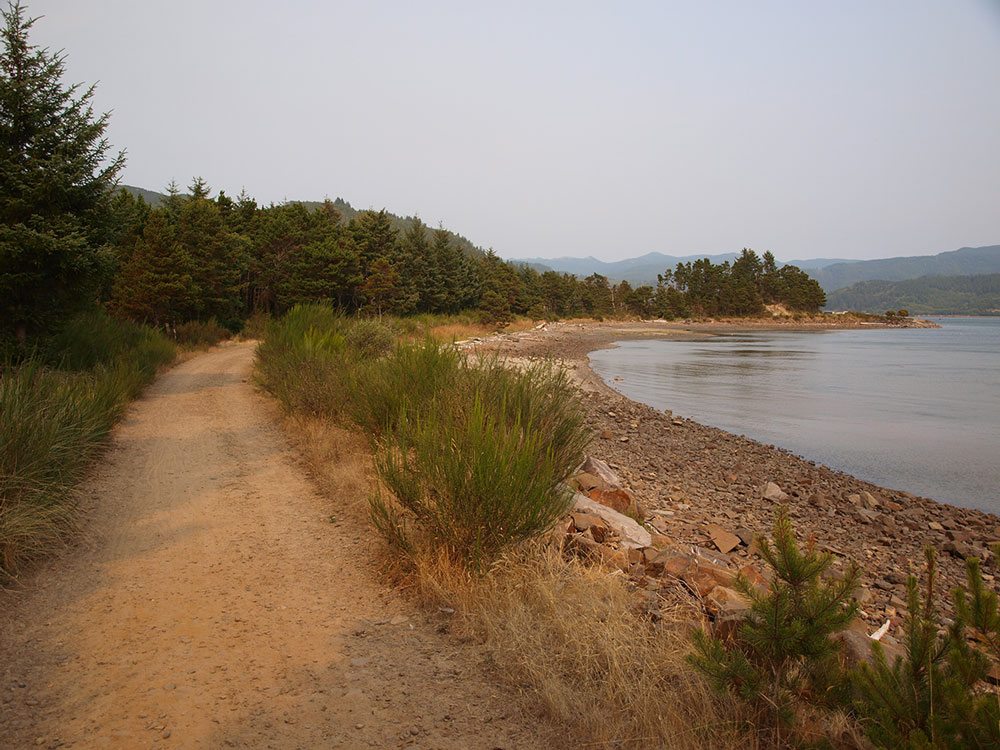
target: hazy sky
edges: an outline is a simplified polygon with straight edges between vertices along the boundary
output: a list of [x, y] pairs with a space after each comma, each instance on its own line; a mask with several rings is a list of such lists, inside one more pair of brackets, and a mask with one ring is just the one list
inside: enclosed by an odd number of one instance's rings
[[34, 41], [67, 51], [70, 80], [98, 83], [97, 106], [113, 110], [110, 139], [129, 153], [124, 182], [154, 189], [202, 174], [213, 188], [237, 194], [242, 187], [263, 202], [343, 196], [357, 207], [383, 208], [448, 226], [506, 257], [584, 255], [617, 260], [655, 250], [673, 254], [723, 252], [749, 246], [786, 259], [808, 257], [880, 257], [1000, 243], [1000, 0], [861, 0], [762, 2], [351, 2], [176, 0], [33, 0], [27, 10], [44, 18], [35, 26]]

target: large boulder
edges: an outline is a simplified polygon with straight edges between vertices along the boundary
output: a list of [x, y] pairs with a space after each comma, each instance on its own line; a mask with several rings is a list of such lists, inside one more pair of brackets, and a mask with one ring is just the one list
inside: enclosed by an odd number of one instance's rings
[[593, 489], [585, 493], [589, 498], [635, 519], [642, 519], [644, 515], [643, 510], [630, 492], [622, 488], [615, 488], [611, 489]]
[[611, 488], [622, 487], [621, 481], [617, 475], [606, 462], [596, 458], [588, 456], [579, 469], [577, 473], [586, 473], [598, 477]]
[[637, 549], [652, 546], [652, 538], [650, 532], [641, 526], [634, 520], [619, 512], [580, 493], [575, 493], [573, 499], [573, 512], [585, 513], [600, 518], [605, 521], [610, 529], [620, 538], [622, 547], [626, 549]]

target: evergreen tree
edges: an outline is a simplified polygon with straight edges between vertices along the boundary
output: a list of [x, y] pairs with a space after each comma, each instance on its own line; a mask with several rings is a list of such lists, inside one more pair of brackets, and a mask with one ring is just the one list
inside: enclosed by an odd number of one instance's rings
[[463, 301], [462, 287], [464, 272], [463, 255], [460, 249], [452, 246], [449, 233], [440, 226], [433, 234], [432, 252], [434, 256], [437, 278], [430, 295], [435, 312], [456, 312], [461, 309]]
[[238, 325], [241, 309], [241, 291], [240, 284], [246, 259], [240, 254], [241, 245], [239, 238], [228, 231], [223, 221], [218, 205], [214, 202], [202, 197], [185, 200], [177, 215], [176, 232], [177, 240], [192, 259], [194, 280], [199, 302], [196, 316], [201, 319], [215, 318], [224, 325], [233, 326]]
[[880, 643], [874, 641], [872, 663], [862, 663], [854, 675], [858, 708], [869, 736], [880, 748], [1000, 748], [1000, 708], [995, 695], [981, 693], [975, 687], [985, 677], [990, 663], [983, 653], [969, 645], [965, 632], [970, 626], [996, 657], [1000, 657], [1000, 620], [996, 595], [985, 588], [977, 559], [967, 560], [967, 586], [954, 592], [956, 619], [949, 629], [940, 632], [936, 607], [936, 561], [933, 549], [928, 547], [926, 587], [922, 596], [915, 575], [908, 579], [908, 603], [903, 638], [904, 654], [890, 663]]
[[774, 572], [770, 591], [762, 592], [742, 576], [737, 578], [737, 588], [751, 603], [750, 613], [739, 626], [733, 639], [726, 641], [697, 632], [692, 663], [722, 691], [732, 691], [756, 711], [755, 722], [759, 727], [771, 727], [779, 737], [793, 722], [797, 700], [825, 704], [841, 700], [844, 684], [836, 659], [837, 649], [830, 635], [847, 627], [858, 608], [850, 599], [858, 583], [859, 571], [854, 566], [840, 580], [824, 577], [832, 562], [831, 554], [818, 552], [812, 543], [802, 550], [796, 542], [792, 526], [785, 510], [780, 510], [774, 524], [773, 541], [759, 539], [760, 554]]
[[29, 33], [36, 19], [27, 18], [20, 2], [14, 1], [2, 13], [2, 51], [0, 55], [0, 310], [4, 324], [0, 337], [14, 336], [23, 343], [30, 333], [45, 330], [78, 307], [96, 299], [102, 265], [98, 249], [109, 241], [108, 209], [111, 189], [124, 162], [124, 153], [108, 158], [110, 148], [105, 136], [109, 115], [95, 116], [92, 106], [94, 87], [64, 86], [65, 57], [29, 43]]
[[360, 292], [366, 310], [379, 316], [394, 309], [397, 304], [400, 286], [399, 281], [399, 273], [396, 267], [383, 257], [375, 260], [370, 267], [368, 276], [361, 285]]
[[167, 212], [161, 208], [151, 213], [141, 236], [136, 240], [133, 248], [123, 263], [112, 290], [111, 303], [112, 309], [119, 314], [147, 324], [168, 327], [191, 318], [198, 310], [197, 290], [192, 278], [192, 261], [186, 250], [177, 240]]

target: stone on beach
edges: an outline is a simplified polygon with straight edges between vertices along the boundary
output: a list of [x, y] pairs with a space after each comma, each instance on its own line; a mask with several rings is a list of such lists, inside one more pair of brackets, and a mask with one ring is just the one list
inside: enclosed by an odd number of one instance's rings
[[652, 538], [650, 532], [642, 527], [633, 519], [580, 493], [576, 493], [573, 498], [573, 510], [599, 517], [620, 537], [622, 548], [640, 548], [652, 546]]
[[785, 502], [789, 497], [778, 485], [771, 481], [768, 481], [765, 485], [762, 491], [763, 498], [774, 502]]

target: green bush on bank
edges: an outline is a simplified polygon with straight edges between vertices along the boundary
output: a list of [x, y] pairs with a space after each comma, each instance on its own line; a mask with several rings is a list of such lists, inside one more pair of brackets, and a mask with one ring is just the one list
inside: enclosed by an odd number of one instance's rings
[[214, 317], [206, 321], [190, 321], [177, 325], [173, 332], [174, 339], [183, 346], [204, 349], [213, 346], [230, 337], [231, 333], [228, 329], [220, 325]]
[[258, 353], [258, 372], [263, 383], [287, 408], [358, 425], [375, 441], [378, 473], [399, 502], [377, 497], [372, 500], [373, 519], [386, 537], [407, 548], [424, 540], [478, 567], [504, 548], [546, 530], [566, 509], [569, 499], [559, 486], [579, 462], [589, 436], [564, 373], [544, 365], [516, 371], [495, 358], [473, 364], [454, 348], [431, 341], [384, 345], [368, 321], [350, 321], [321, 306], [296, 306], [282, 320], [271, 323]]
[[0, 367], [0, 577], [12, 577], [26, 560], [49, 551], [60, 544], [74, 525], [75, 487], [129, 401], [155, 376], [157, 369], [172, 360], [176, 351], [172, 343], [152, 329], [112, 319], [101, 312], [89, 312], [70, 320], [62, 330], [48, 340], [40, 353], [22, 362]]

